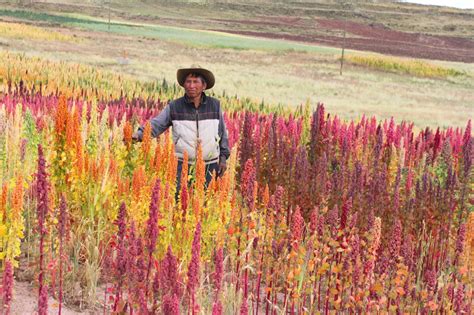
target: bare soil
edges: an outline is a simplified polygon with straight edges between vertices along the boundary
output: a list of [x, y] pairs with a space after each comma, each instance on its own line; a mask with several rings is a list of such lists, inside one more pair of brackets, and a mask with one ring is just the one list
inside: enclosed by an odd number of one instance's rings
[[[20, 315], [37, 314], [37, 307], [38, 301], [37, 288], [27, 282], [14, 281], [14, 286], [13, 299], [10, 313]], [[58, 301], [51, 297], [49, 297], [48, 302], [48, 314], [58, 314], [59, 306]], [[61, 312], [64, 315], [91, 314], [95, 313], [87, 312], [88, 313], [74, 311], [67, 307], [66, 308], [63, 304]]]

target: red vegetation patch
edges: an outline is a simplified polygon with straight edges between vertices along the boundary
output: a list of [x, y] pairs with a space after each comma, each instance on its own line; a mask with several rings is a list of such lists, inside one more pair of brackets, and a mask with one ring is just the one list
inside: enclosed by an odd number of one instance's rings
[[[382, 25], [375, 24], [367, 25], [355, 22], [347, 21], [347, 28], [346, 48], [408, 57], [467, 62], [474, 62], [474, 41], [468, 39], [456, 37], [428, 35], [417, 33], [411, 33], [392, 30]], [[315, 34], [299, 35], [269, 32], [218, 30], [225, 32], [260, 37], [298, 41], [306, 43], [326, 45], [336, 47], [341, 47], [342, 43], [342, 36], [324, 35]], [[341, 20], [317, 19], [315, 27], [322, 31], [331, 30], [338, 30], [343, 31], [345, 27], [345, 22]], [[288, 17], [282, 17], [282, 19], [272, 19], [272, 21], [248, 21], [244, 24], [253, 24], [257, 23], [261, 25], [266, 24], [270, 26], [279, 25], [288, 25]], [[302, 25], [293, 25], [297, 27]]]

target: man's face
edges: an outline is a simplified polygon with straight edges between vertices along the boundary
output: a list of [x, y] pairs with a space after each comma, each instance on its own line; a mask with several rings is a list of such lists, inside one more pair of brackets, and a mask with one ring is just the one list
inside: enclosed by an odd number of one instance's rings
[[191, 76], [193, 75], [188, 75], [184, 83], [185, 92], [188, 97], [193, 98], [200, 96], [203, 91], [205, 90], [206, 86], [206, 84], [202, 82], [200, 78], [196, 77]]

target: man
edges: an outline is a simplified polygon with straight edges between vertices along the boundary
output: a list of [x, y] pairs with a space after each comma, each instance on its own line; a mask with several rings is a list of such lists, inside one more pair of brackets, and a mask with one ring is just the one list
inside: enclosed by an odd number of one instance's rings
[[[172, 101], [155, 117], [150, 120], [152, 137], [157, 137], [172, 126], [172, 135], [175, 147], [175, 154], [178, 158], [177, 181], [177, 194], [179, 191], [181, 174], [184, 152], [187, 151], [190, 164], [195, 163], [197, 144], [201, 143], [203, 157], [206, 167], [206, 188], [212, 179], [212, 175], [214, 171], [221, 177], [227, 169], [226, 161], [230, 154], [227, 131], [219, 101], [215, 98], [207, 96], [204, 91], [213, 87], [215, 82], [214, 74], [206, 69], [197, 66], [189, 68], [179, 69], [177, 73], [177, 81], [185, 90], [185, 96]], [[131, 139], [135, 141], [142, 141], [144, 126], [141, 126]]]

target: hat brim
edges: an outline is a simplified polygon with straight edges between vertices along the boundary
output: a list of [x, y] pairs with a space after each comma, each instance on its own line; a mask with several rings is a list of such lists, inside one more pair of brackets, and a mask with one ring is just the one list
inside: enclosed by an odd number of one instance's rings
[[200, 68], [185, 68], [183, 69], [179, 69], [177, 72], [177, 80], [180, 86], [184, 87], [184, 83], [186, 79], [186, 78], [190, 73], [194, 73], [202, 75], [206, 81], [207, 85], [206, 84], [206, 89], [210, 89], [214, 86], [215, 82], [215, 78], [212, 72], [206, 69]]

